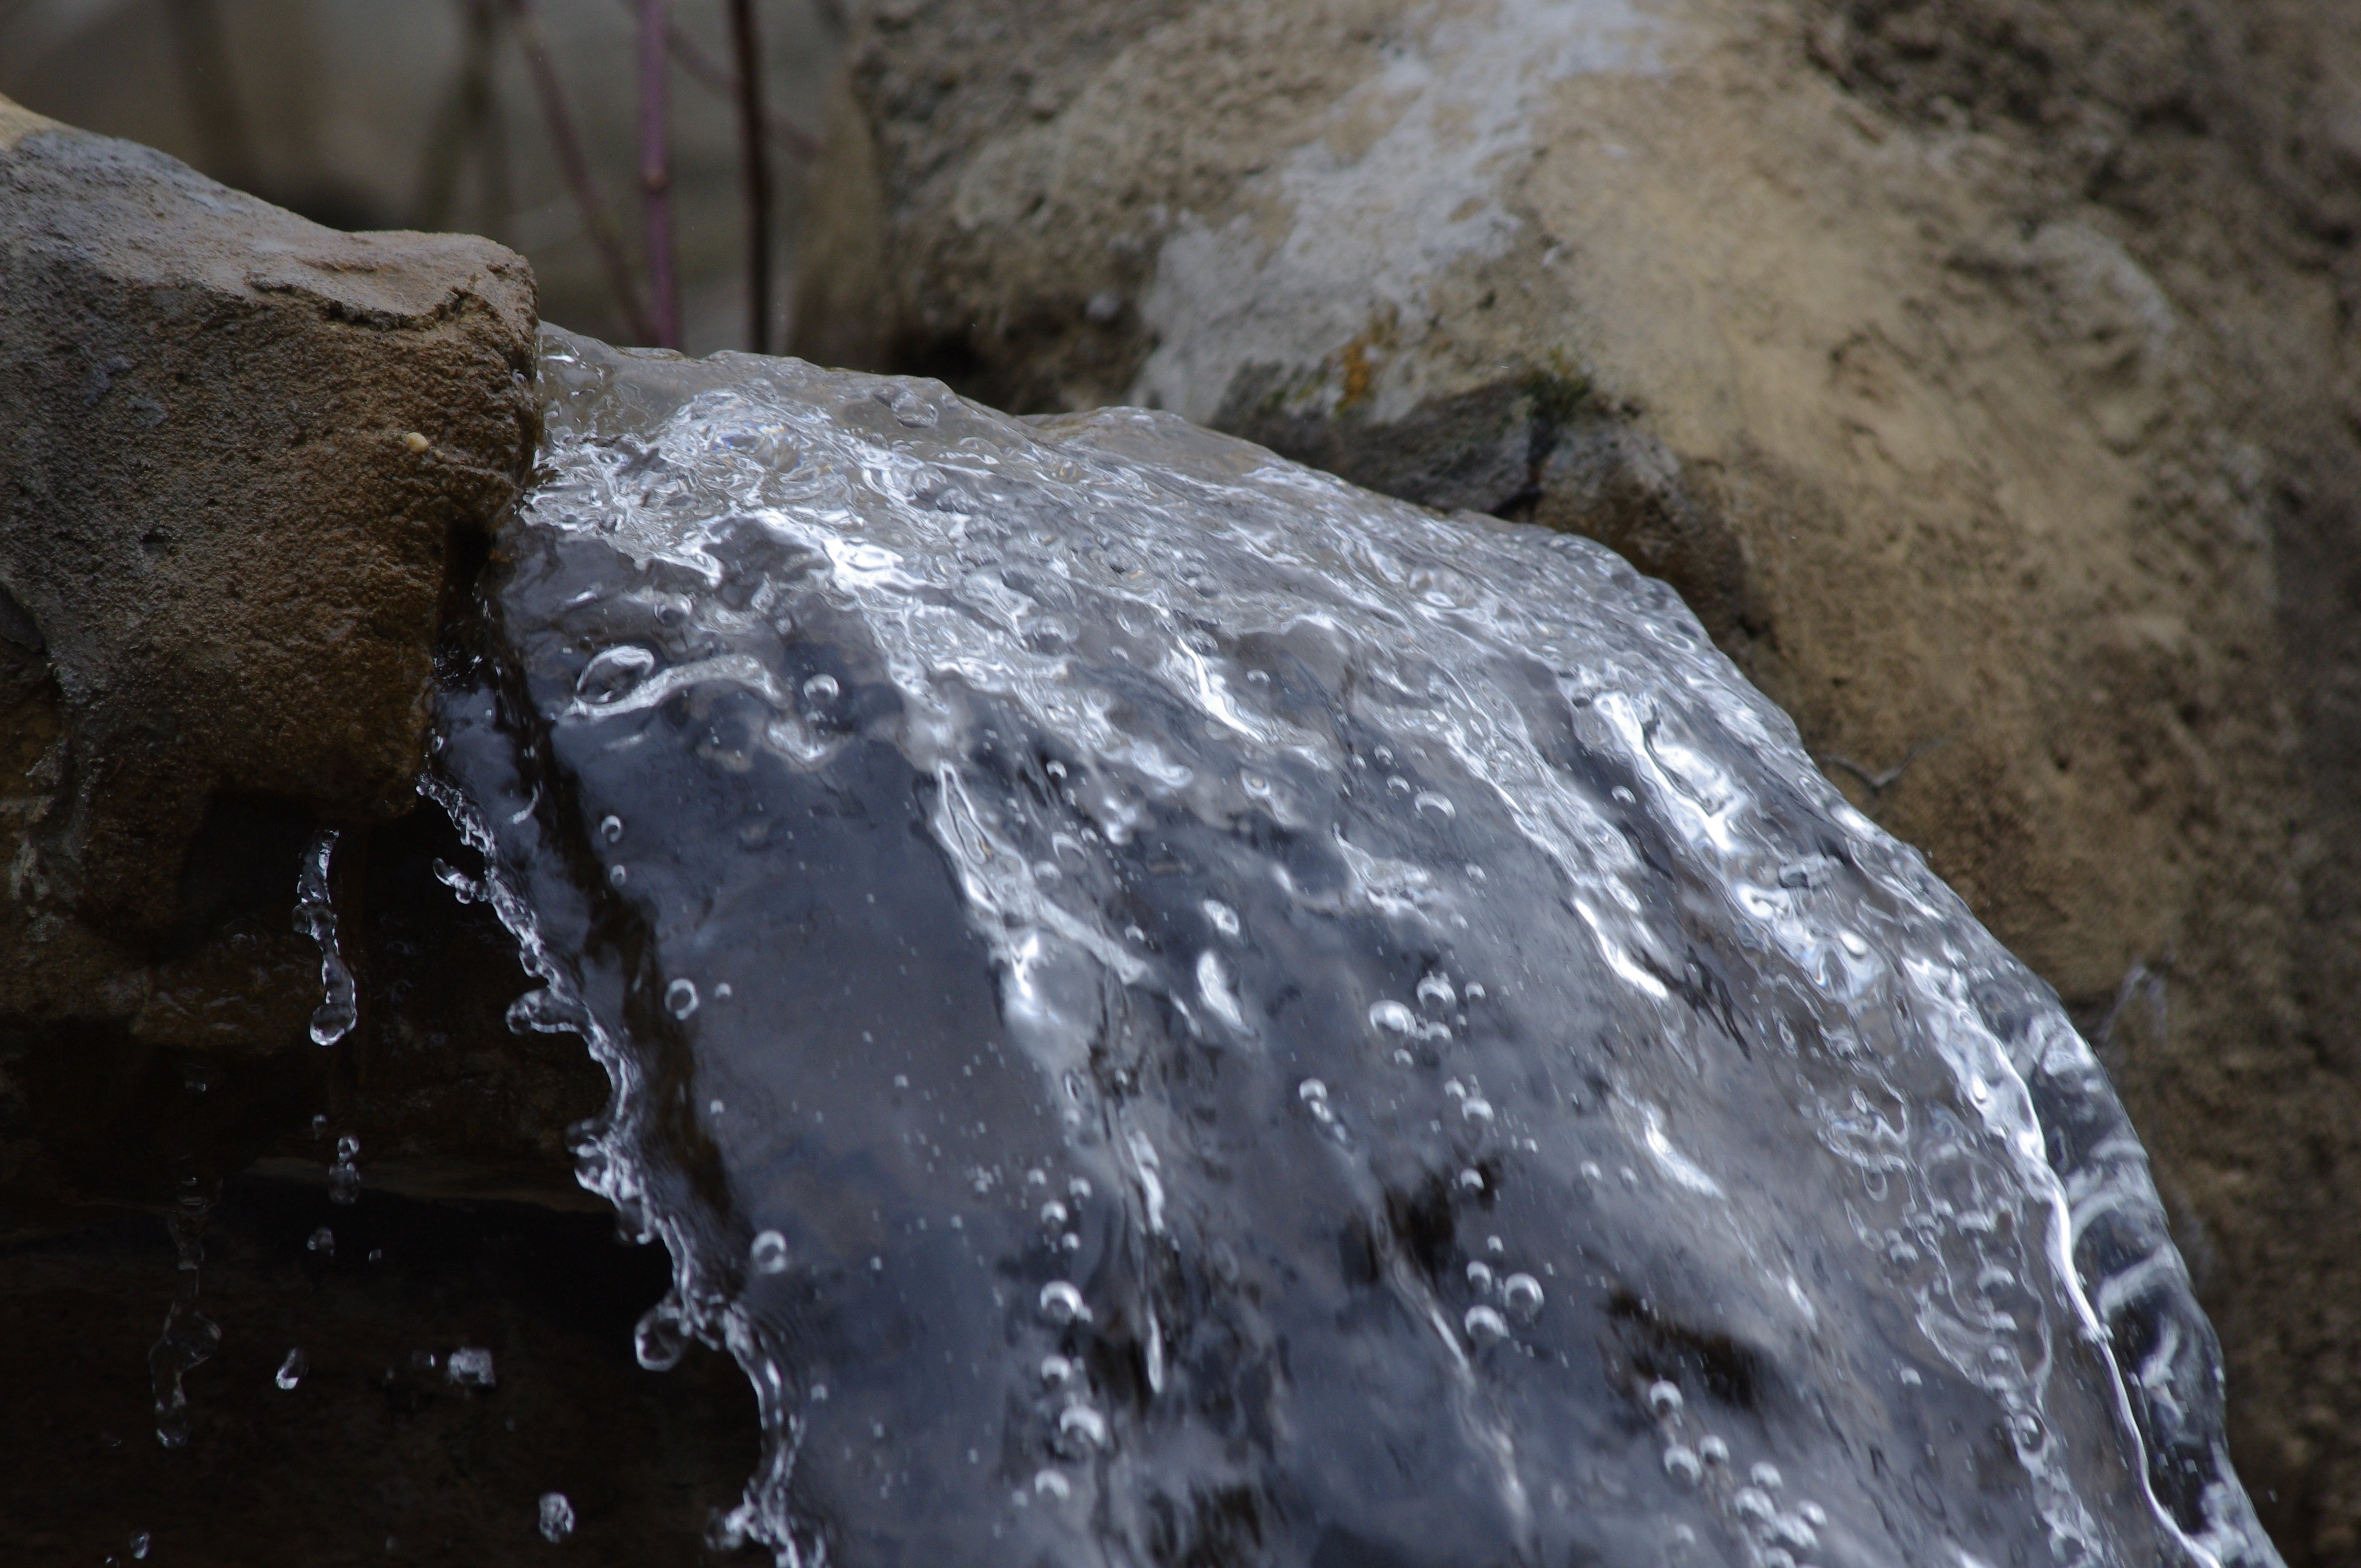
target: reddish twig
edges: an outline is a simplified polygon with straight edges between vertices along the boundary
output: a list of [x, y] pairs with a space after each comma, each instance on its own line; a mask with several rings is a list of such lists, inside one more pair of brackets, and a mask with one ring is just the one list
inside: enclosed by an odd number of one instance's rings
[[[722, 96], [735, 99], [740, 92], [737, 73], [716, 60], [675, 22], [668, 27], [668, 41], [673, 56], [686, 73], [705, 88]], [[759, 121], [768, 137], [796, 160], [808, 162], [817, 157], [818, 148], [816, 137], [777, 115], [765, 112]], [[628, 10], [634, 6], [636, 0], [618, 0]]]
[[644, 245], [650, 280], [654, 343], [660, 347], [680, 347], [678, 290], [674, 247], [668, 130], [667, 80], [667, 0], [640, 0], [639, 55], [639, 170], [642, 194]]
[[742, 171], [745, 188], [748, 242], [750, 347], [757, 355], [767, 351], [770, 310], [772, 195], [763, 130], [763, 78], [753, 0], [730, 0], [731, 34], [735, 58]]
[[518, 27], [518, 35], [559, 166], [606, 272], [609, 288], [632, 335], [644, 343], [655, 335], [648, 313], [641, 302], [625, 252], [592, 176], [550, 55], [546, 39], [529, 0], [508, 0]]

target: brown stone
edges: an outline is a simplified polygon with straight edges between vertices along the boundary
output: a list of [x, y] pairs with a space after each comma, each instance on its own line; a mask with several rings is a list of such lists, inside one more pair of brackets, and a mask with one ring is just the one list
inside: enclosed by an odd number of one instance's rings
[[57, 1125], [104, 1124], [103, 1100], [167, 1060], [225, 1062], [301, 1048], [319, 991], [318, 955], [291, 926], [298, 854], [313, 828], [384, 823], [410, 810], [424, 744], [434, 644], [449, 598], [528, 474], [535, 437], [533, 279], [522, 259], [489, 241], [457, 236], [336, 233], [214, 183], [159, 153], [58, 126], [0, 100], [0, 1193], [86, 1189], [59, 1164]]

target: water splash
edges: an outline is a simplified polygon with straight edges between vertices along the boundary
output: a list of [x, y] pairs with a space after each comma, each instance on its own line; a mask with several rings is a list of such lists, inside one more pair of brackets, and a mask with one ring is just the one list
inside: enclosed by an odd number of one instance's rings
[[510, 526], [481, 641], [446, 660], [435, 796], [484, 861], [480, 887], [541, 983], [511, 1023], [580, 1032], [610, 1077], [610, 1103], [577, 1145], [581, 1179], [672, 1256], [675, 1288], [642, 1321], [642, 1360], [664, 1365], [694, 1337], [733, 1353], [756, 1389], [766, 1462], [717, 1535], [766, 1541], [782, 1560], [1283, 1562], [1385, 1552], [1406, 1563], [1576, 1557], [2275, 1563], [2223, 1451], [2218, 1361], [2120, 1104], [2054, 1000], [1906, 850], [1847, 805], [1669, 592], [1585, 541], [1389, 503], [1168, 418], [1131, 411], [1016, 422], [917, 384], [722, 355], [706, 362], [620, 353], [551, 333], [544, 479]]

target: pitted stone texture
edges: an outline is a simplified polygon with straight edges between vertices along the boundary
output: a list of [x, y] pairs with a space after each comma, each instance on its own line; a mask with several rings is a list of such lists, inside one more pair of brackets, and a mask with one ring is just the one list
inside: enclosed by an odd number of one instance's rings
[[338, 234], [213, 183], [159, 153], [58, 126], [18, 134], [0, 159], [0, 577], [54, 671], [68, 725], [55, 808], [39, 824], [17, 891], [151, 934], [177, 924], [182, 852], [216, 795], [269, 796], [332, 820], [378, 819], [407, 809], [423, 742], [430, 660], [456, 532], [481, 532], [517, 492], [532, 451], [533, 280], [521, 258], [484, 240], [453, 236]]

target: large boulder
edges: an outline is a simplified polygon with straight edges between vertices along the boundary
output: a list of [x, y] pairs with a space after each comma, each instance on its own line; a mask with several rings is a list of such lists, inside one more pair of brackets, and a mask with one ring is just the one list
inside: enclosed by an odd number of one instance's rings
[[[292, 925], [300, 857], [314, 830], [385, 822], [410, 809], [425, 740], [433, 652], [447, 599], [524, 481], [534, 443], [533, 278], [519, 257], [464, 236], [338, 234], [210, 181], [159, 153], [63, 127], [0, 100], [0, 1185], [17, 1221], [52, 1197], [113, 1187], [136, 1195], [200, 1168], [234, 1168], [293, 1106], [284, 1069], [253, 1070], [255, 1058], [311, 1048], [308, 1025], [320, 999], [321, 955]], [[201, 1132], [155, 1110], [247, 1076]]]
[[2145, 1136], [2229, 1352], [2235, 1452], [2291, 1557], [2327, 1563], [2361, 1551], [2361, 1438], [2335, 1415], [2360, 1397], [2361, 1182], [2353, 1014], [2361, 785], [2352, 525], [2361, 491], [2350, 366], [2357, 271], [2350, 197], [2361, 31], [2345, 8], [2186, 5], [2169, 27], [2118, 0], [1518, 5], [1509, 1], [896, 0], [859, 18], [817, 188], [825, 197], [799, 302], [799, 352], [837, 364], [935, 373], [987, 401], [1039, 411], [1126, 400], [1170, 409], [1402, 496], [1589, 532], [1673, 583], [1862, 807], [1915, 844], [2097, 1036]]

